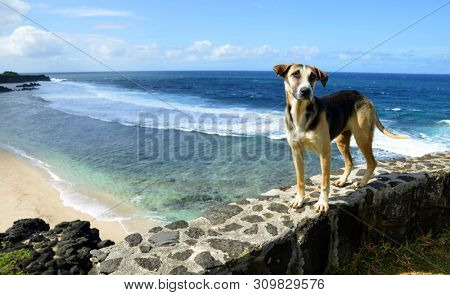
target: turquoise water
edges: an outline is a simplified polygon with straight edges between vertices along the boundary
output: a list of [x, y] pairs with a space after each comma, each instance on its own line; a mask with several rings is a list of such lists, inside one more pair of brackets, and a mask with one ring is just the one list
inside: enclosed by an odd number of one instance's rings
[[[147, 217], [165, 221], [195, 218], [212, 205], [248, 197], [253, 197], [274, 187], [289, 185], [295, 180], [289, 149], [283, 137], [283, 115], [284, 103], [282, 82], [268, 72], [132, 72], [125, 74], [145, 88], [146, 92], [136, 85], [111, 73], [85, 73], [51, 74], [52, 82], [43, 83], [39, 91], [0, 94], [0, 142], [21, 151], [46, 163], [51, 171], [65, 181], [65, 185], [82, 192], [106, 191], [119, 201], [124, 200], [142, 208]], [[429, 152], [448, 149], [450, 145], [449, 97], [450, 89], [450, 76], [435, 75], [345, 74], [332, 75], [326, 89], [318, 89], [318, 95], [349, 88], [358, 89], [374, 101], [383, 124], [395, 131], [411, 135], [412, 139], [404, 141], [388, 139], [378, 132], [374, 142], [375, 152], [378, 159], [420, 155]], [[316, 156], [307, 154], [307, 176], [315, 174], [320, 170]], [[333, 170], [344, 165], [333, 144]], [[90, 203], [85, 200], [77, 206], [92, 210]], [[358, 162], [363, 161], [360, 153], [354, 148], [353, 153]], [[76, 203], [76, 196], [71, 195], [72, 201]]]

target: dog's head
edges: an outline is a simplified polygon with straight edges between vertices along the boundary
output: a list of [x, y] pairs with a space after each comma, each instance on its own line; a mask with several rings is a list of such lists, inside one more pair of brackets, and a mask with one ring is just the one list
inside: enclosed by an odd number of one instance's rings
[[287, 65], [283, 64], [277, 65], [272, 69], [277, 73], [277, 75], [284, 78], [285, 84], [285, 90], [291, 94], [295, 99], [302, 100], [311, 100], [314, 96], [313, 94], [316, 82], [320, 81], [324, 88], [326, 84], [328, 79], [328, 75], [324, 72], [313, 66], [306, 65], [300, 64], [291, 64]]

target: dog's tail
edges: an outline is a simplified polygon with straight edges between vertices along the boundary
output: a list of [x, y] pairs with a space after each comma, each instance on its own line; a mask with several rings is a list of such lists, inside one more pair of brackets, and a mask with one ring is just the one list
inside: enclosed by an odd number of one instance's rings
[[376, 117], [376, 125], [379, 130], [385, 135], [391, 138], [398, 139], [406, 139], [410, 138], [408, 135], [398, 134], [393, 133], [384, 127], [380, 121], [376, 112], [375, 111]]

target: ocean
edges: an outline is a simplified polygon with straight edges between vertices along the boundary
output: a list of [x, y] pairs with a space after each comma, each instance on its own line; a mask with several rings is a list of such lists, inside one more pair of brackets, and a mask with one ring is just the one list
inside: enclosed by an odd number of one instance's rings
[[[50, 73], [51, 82], [40, 82], [41, 86], [38, 90], [7, 93], [0, 94], [0, 146], [20, 154], [50, 173], [52, 183], [60, 192], [64, 203], [101, 219], [117, 219], [148, 218], [167, 222], [179, 219], [193, 219], [212, 206], [248, 197], [254, 197], [273, 188], [295, 184], [295, 177], [289, 148], [284, 136], [284, 111], [285, 103], [283, 82], [272, 72], [196, 71], [192, 72], [124, 72], [126, 78], [115, 73], [104, 72], [88, 73]], [[365, 73], [337, 73], [330, 76], [326, 89], [317, 84], [316, 93], [319, 97], [339, 90], [352, 89], [360, 91], [375, 103], [381, 122], [392, 131], [410, 135], [411, 139], [401, 140], [390, 139], [376, 130], [374, 144], [375, 157], [380, 160], [419, 155], [450, 149], [450, 75], [373, 74]], [[315, 155], [308, 153], [306, 157], [306, 175], [311, 176], [320, 172], [319, 162]], [[333, 143], [332, 171], [343, 166], [341, 156]], [[135, 205], [140, 210], [125, 214], [118, 209], [123, 202]], [[98, 196], [106, 193], [118, 205], [112, 209]], [[363, 158], [353, 141], [352, 153], [356, 163], [363, 163]]]

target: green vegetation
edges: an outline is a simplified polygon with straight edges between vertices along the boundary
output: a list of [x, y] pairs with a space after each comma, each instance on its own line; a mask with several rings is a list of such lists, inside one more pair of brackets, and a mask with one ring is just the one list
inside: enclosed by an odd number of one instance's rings
[[25, 259], [30, 258], [31, 253], [30, 250], [26, 249], [20, 249], [18, 250], [14, 250], [9, 252], [3, 253], [0, 254], [0, 274], [3, 275], [23, 275], [28, 274], [22, 270], [18, 270], [17, 266], [19, 262]]
[[412, 243], [398, 246], [385, 242], [379, 245], [366, 245], [354, 256], [351, 262], [340, 270], [331, 272], [334, 274], [412, 274], [450, 274], [450, 228], [433, 239], [430, 234], [420, 237]]
[[11, 77], [14, 76], [18, 76], [18, 73], [11, 71], [5, 71], [2, 75]]

